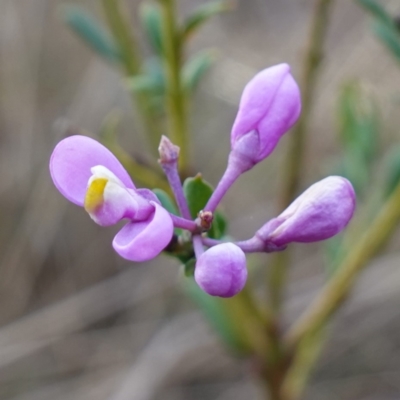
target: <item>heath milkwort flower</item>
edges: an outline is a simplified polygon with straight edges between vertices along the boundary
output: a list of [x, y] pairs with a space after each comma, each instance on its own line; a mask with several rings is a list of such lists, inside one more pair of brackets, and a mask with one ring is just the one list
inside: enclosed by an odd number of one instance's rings
[[50, 162], [50, 173], [55, 185], [62, 195], [75, 204], [84, 207], [94, 221], [100, 225], [105, 226], [112, 225], [124, 219], [128, 220], [127, 224], [118, 232], [113, 241], [113, 247], [124, 258], [134, 261], [145, 261], [155, 257], [169, 244], [173, 233], [173, 224], [169, 213], [159, 205], [157, 198], [149, 191], [137, 190], [128, 173], [113, 154], [101, 144], [91, 138], [77, 135], [66, 138], [57, 145], [52, 154]]

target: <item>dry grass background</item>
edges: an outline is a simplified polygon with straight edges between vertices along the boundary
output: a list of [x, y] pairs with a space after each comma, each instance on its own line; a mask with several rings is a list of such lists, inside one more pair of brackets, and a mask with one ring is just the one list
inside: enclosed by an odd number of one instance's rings
[[[179, 268], [175, 261], [164, 256], [145, 265], [132, 265], [117, 257], [110, 246], [114, 229], [100, 229], [82, 211], [69, 203], [53, 188], [48, 171], [48, 159], [54, 145], [69, 130], [84, 130], [95, 137], [107, 113], [116, 108], [122, 111], [121, 139], [132, 154], [146, 150], [143, 140], [136, 135], [129, 99], [118, 73], [93, 55], [60, 21], [57, 10], [65, 2], [60, 0], [0, 0], [0, 370], [0, 398], [20, 400], [75, 399], [145, 400], [160, 399], [256, 399], [259, 395], [257, 387], [248, 377], [249, 365], [230, 356], [179, 287]], [[229, 147], [229, 132], [241, 91], [246, 82], [257, 70], [282, 61], [289, 62], [298, 78], [313, 0], [239, 0], [236, 12], [213, 19], [192, 44], [192, 50], [210, 46], [219, 49], [219, 60], [194, 99], [192, 125], [194, 136], [193, 155], [195, 167], [215, 184], [223, 170]], [[306, 398], [311, 400], [400, 399], [400, 278], [398, 236], [386, 253], [377, 258], [363, 276], [354, 295], [336, 321], [332, 338], [319, 364]], [[400, 75], [395, 63], [369, 31], [366, 15], [350, 0], [337, 0], [327, 44], [327, 52], [313, 116], [304, 186], [329, 173], [337, 150], [334, 111], [338, 88], [349, 79], [358, 78], [378, 97], [382, 112], [382, 149], [399, 140]], [[285, 138], [274, 155], [236, 184], [224, 203], [233, 235], [243, 239], [275, 212], [274, 197], [280, 186], [278, 176], [286, 143]], [[287, 321], [293, 320], [310, 300], [323, 280], [322, 259], [317, 246], [298, 246], [288, 294]], [[101, 11], [97, 0], [79, 1], [101, 18]], [[182, 11], [186, 12], [201, 1], [181, 0]], [[399, 1], [387, 1], [393, 11], [400, 12]], [[136, 24], [135, 7], [138, 1], [128, 1]], [[267, 265], [268, 257], [259, 257], [253, 261]]]

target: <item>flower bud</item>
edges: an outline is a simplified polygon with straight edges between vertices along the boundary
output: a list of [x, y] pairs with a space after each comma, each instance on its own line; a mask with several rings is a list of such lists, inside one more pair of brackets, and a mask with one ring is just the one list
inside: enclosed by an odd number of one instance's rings
[[197, 260], [195, 271], [195, 279], [198, 285], [207, 293], [213, 296], [226, 297], [232, 297], [242, 290], [246, 282], [247, 277], [246, 260], [244, 252], [237, 246], [232, 243], [222, 243], [211, 248], [204, 252]]
[[[280, 64], [261, 71], [246, 85], [241, 98], [238, 112], [231, 133], [231, 150], [238, 157], [245, 158], [249, 164], [248, 169], [265, 158], [273, 151], [282, 135], [292, 127], [299, 117], [301, 109], [301, 100], [299, 88], [291, 74], [289, 64]], [[246, 141], [247, 135], [256, 136]]]
[[330, 176], [316, 183], [309, 188], [302, 194], [284, 211], [280, 215], [263, 226], [255, 235], [265, 243], [267, 250], [273, 251], [278, 250], [292, 242], [308, 243], [327, 239], [335, 235], [344, 229], [352, 217], [355, 209], [356, 199], [354, 190], [351, 184], [347, 179], [337, 176]]

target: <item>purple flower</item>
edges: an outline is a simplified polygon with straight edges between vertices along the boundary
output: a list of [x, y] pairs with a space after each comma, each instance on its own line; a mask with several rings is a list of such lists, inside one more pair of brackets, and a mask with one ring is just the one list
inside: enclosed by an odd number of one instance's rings
[[231, 145], [232, 153], [244, 163], [248, 169], [265, 158], [273, 151], [282, 135], [292, 127], [299, 117], [301, 109], [301, 100], [299, 88], [291, 74], [289, 64], [279, 64], [259, 72], [246, 86], [242, 95], [237, 115], [231, 133]]
[[195, 270], [195, 279], [200, 288], [212, 296], [227, 297], [232, 297], [242, 290], [246, 282], [247, 277], [246, 260], [245, 254], [239, 247], [232, 243], [223, 243], [215, 246], [204, 252], [197, 260]]
[[83, 136], [71, 136], [61, 141], [53, 151], [50, 162], [50, 171], [54, 184], [64, 197], [79, 206], [84, 207], [94, 221], [100, 225], [105, 226], [113, 225], [123, 219], [130, 221], [118, 232], [113, 241], [113, 247], [124, 258], [134, 261], [145, 261], [156, 257], [170, 242], [173, 232], [173, 224], [169, 213], [156, 202], [152, 200], [148, 193], [136, 189], [128, 173], [113, 154], [105, 147], [93, 139]]
[[330, 176], [316, 183], [310, 187], [302, 194], [285, 210], [277, 217], [267, 223], [256, 233], [256, 237], [262, 240], [269, 251], [273, 251], [282, 249], [288, 244], [292, 242], [308, 243], [327, 239], [337, 234], [344, 229], [352, 217], [356, 206], [356, 199], [354, 190], [351, 184], [347, 179], [337, 176]]

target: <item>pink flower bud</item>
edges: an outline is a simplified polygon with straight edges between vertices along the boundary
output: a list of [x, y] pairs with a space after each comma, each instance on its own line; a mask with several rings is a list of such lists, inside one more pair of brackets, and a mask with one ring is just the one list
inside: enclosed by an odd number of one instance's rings
[[222, 243], [211, 248], [204, 252], [197, 260], [195, 271], [195, 279], [198, 285], [207, 293], [213, 296], [226, 297], [232, 297], [242, 290], [246, 282], [247, 277], [246, 260], [244, 252], [237, 246], [232, 243]]
[[248, 165], [247, 169], [264, 159], [273, 151], [282, 135], [292, 127], [299, 117], [301, 109], [301, 100], [299, 88], [291, 74], [289, 64], [279, 64], [259, 72], [246, 86], [242, 95], [237, 115], [231, 133], [231, 150], [237, 157], [246, 159]]
[[327, 239], [337, 234], [344, 229], [352, 217], [356, 206], [356, 199], [354, 190], [351, 184], [347, 179], [337, 176], [330, 176], [316, 183], [310, 187], [302, 194], [285, 210], [277, 217], [265, 224], [255, 235], [264, 242], [266, 247], [271, 251], [282, 249], [288, 244], [292, 242], [308, 243]]

